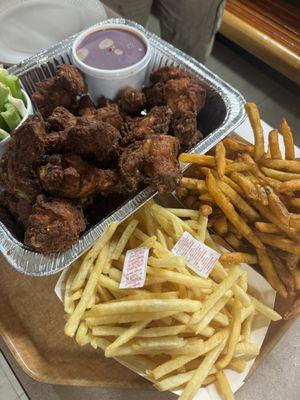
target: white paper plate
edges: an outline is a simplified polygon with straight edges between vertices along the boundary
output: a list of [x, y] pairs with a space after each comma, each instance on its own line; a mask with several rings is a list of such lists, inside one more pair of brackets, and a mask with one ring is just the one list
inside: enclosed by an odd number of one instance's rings
[[55, 43], [100, 21], [107, 17], [104, 7], [99, 0], [0, 0], [0, 62], [7, 64], [15, 64], [43, 49], [47, 48]]

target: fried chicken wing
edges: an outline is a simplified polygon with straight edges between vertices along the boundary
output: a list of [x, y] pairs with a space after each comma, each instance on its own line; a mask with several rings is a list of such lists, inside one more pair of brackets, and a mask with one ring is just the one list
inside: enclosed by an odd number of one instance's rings
[[152, 72], [150, 76], [150, 81], [151, 83], [162, 82], [164, 83], [171, 79], [178, 79], [186, 77], [191, 77], [191, 75], [181, 69], [174, 67], [166, 66]]
[[62, 106], [68, 109], [75, 100], [77, 96], [84, 94], [87, 90], [87, 86], [83, 74], [77, 68], [72, 65], [67, 64], [63, 64], [58, 66], [56, 74], [53, 78], [40, 82], [36, 83], [37, 91], [31, 95], [40, 112], [44, 117], [49, 116], [57, 106]]
[[30, 215], [25, 233], [24, 241], [27, 245], [44, 254], [57, 253], [68, 249], [79, 239], [79, 234], [85, 230], [86, 225], [82, 209], [64, 200], [60, 199], [48, 200], [41, 196], [33, 207], [33, 213]]
[[125, 87], [121, 92], [119, 96], [118, 103], [119, 106], [121, 110], [127, 114], [132, 115], [137, 115], [145, 108], [146, 104], [146, 98], [144, 93], [138, 90], [131, 87]]
[[143, 94], [144, 92], [147, 102], [147, 104], [150, 108], [156, 106], [161, 106], [165, 104], [165, 83], [159, 81], [150, 86], [146, 87], [143, 90]]
[[99, 193], [104, 196], [110, 193], [117, 192], [120, 188], [120, 184], [118, 180], [117, 175], [113, 170], [103, 170], [89, 164], [83, 160], [80, 156], [73, 154], [65, 154], [63, 155], [53, 155], [48, 157], [47, 164], [41, 167], [39, 171], [40, 180], [45, 191], [53, 196], [75, 199], [83, 199], [96, 193]]
[[191, 111], [188, 111], [183, 113], [178, 112], [173, 115], [171, 125], [173, 130], [173, 134], [180, 140], [181, 150], [191, 149], [199, 140], [203, 138], [203, 134], [197, 129], [197, 114]]
[[57, 106], [53, 111], [51, 115], [47, 118], [46, 122], [48, 131], [64, 131], [64, 130], [76, 125], [77, 121], [77, 117], [64, 107], [61, 106]]
[[141, 183], [145, 183], [154, 187], [160, 192], [169, 192], [175, 189], [178, 185], [181, 176], [179, 164], [177, 158], [179, 150], [179, 142], [177, 138], [165, 135], [152, 135], [150, 138], [133, 143], [124, 150], [119, 159], [119, 168], [130, 190], [134, 191], [138, 189]]
[[1, 164], [1, 170], [2, 180], [7, 196], [9, 209], [18, 219], [24, 223], [27, 221], [29, 214], [37, 196], [41, 190], [36, 171], [37, 167], [41, 161], [45, 150], [45, 128], [42, 119], [38, 116], [30, 116], [19, 128], [12, 132], [8, 151], [5, 156]]
[[66, 150], [68, 152], [73, 152], [80, 155], [92, 156], [97, 162], [103, 162], [108, 160], [119, 152], [119, 141], [121, 136], [118, 130], [108, 123], [100, 121], [91, 121], [81, 118], [74, 127], [70, 128], [67, 132], [67, 136], [65, 144]]
[[124, 145], [132, 142], [135, 140], [141, 140], [146, 138], [152, 135], [167, 135], [169, 128], [171, 120], [172, 110], [168, 107], [164, 106], [158, 107], [158, 106], [152, 108], [148, 114], [144, 117], [128, 118], [123, 125], [123, 137], [122, 141]]

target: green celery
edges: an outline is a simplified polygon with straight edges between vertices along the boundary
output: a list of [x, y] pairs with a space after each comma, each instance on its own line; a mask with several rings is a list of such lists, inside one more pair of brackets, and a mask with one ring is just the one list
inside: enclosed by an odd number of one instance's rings
[[1, 112], [4, 108], [5, 103], [7, 103], [8, 99], [8, 95], [10, 94], [10, 90], [7, 86], [0, 82], [0, 110]]
[[17, 125], [21, 122], [21, 119], [17, 109], [11, 104], [10, 103], [6, 103], [5, 105], [5, 109], [6, 111], [1, 112], [0, 115], [1, 115], [8, 126], [10, 130], [11, 130], [15, 129]]
[[4, 130], [0, 128], [0, 142], [4, 139], [9, 136], [9, 133]]

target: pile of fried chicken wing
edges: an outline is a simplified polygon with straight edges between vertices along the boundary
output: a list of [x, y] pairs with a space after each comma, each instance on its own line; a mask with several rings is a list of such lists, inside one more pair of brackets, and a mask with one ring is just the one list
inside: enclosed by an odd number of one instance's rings
[[77, 240], [89, 223], [85, 214], [86, 207], [97, 197], [105, 197], [114, 194], [123, 198], [131, 196], [147, 184], [161, 192], [170, 192], [177, 188], [181, 175], [177, 158], [179, 151], [191, 148], [203, 137], [197, 126], [197, 116], [205, 103], [206, 91], [201, 83], [186, 72], [174, 67], [164, 67], [152, 73], [150, 77], [150, 85], [139, 91], [129, 87], [124, 88], [114, 102], [102, 99], [97, 107], [87, 94], [88, 89], [84, 77], [81, 72], [71, 65], [63, 64], [58, 67], [54, 77], [45, 81], [37, 83], [37, 90], [32, 97], [40, 113], [30, 117], [17, 129], [12, 133], [8, 151], [2, 159], [0, 168], [1, 184], [4, 188], [4, 205], [17, 220], [23, 225], [25, 230], [24, 243], [37, 251], [45, 254], [61, 252], [71, 247]]

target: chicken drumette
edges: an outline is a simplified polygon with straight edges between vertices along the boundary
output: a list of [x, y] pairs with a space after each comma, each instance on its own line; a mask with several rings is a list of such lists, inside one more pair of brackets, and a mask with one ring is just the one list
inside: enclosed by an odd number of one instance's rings
[[104, 196], [110, 193], [115, 193], [121, 191], [121, 186], [116, 173], [112, 170], [103, 170], [89, 164], [83, 160], [80, 156], [73, 154], [66, 154], [62, 155], [52, 155], [47, 157], [47, 164], [41, 167], [39, 171], [39, 175], [42, 186], [45, 192], [53, 196], [74, 199], [84, 200], [89, 196], [98, 193]]
[[76, 97], [81, 95], [87, 92], [87, 86], [83, 74], [74, 66], [67, 64], [63, 64], [58, 66], [56, 74], [53, 78], [37, 83], [37, 91], [33, 93], [32, 97], [38, 108], [41, 114], [45, 117], [51, 114], [55, 107], [62, 106], [69, 108], [76, 99]]
[[74, 205], [67, 201], [60, 199], [47, 200], [41, 195], [33, 207], [33, 211], [29, 217], [26, 228], [24, 242], [38, 251], [45, 254], [61, 252], [68, 249], [75, 243], [78, 238], [80, 233], [85, 230], [85, 219], [81, 208]]
[[160, 192], [169, 192], [177, 188], [181, 176], [179, 164], [177, 158], [179, 151], [179, 140], [174, 137], [166, 135], [153, 135], [147, 139], [135, 142], [126, 148], [121, 155], [119, 161], [119, 168], [129, 189], [135, 191], [139, 188], [140, 184], [144, 183], [152, 186]]
[[131, 87], [125, 87], [121, 92], [119, 96], [118, 103], [119, 106], [121, 110], [122, 111], [127, 114], [132, 115], [138, 115], [146, 106], [146, 98], [144, 93], [138, 90]]

